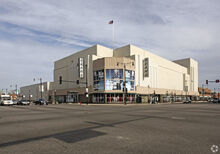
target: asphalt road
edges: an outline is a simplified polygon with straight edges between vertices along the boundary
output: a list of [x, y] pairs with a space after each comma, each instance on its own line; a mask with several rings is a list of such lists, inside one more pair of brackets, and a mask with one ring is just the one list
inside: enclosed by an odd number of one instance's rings
[[171, 154], [212, 154], [211, 147], [213, 145], [219, 146], [219, 151], [215, 153], [220, 153], [220, 104], [164, 104], [142, 105], [89, 105], [67, 104], [62, 104], [58, 105], [38, 106], [33, 105], [29, 106], [0, 106], [0, 154], [8, 153], [15, 154], [64, 154], [78, 154], [82, 153], [91, 154], [152, 154], [164, 153]]

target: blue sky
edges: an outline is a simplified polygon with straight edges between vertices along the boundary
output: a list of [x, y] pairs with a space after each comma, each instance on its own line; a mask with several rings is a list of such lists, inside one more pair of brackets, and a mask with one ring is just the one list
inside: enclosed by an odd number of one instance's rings
[[[132, 44], [150, 51], [170, 60], [173, 60], [191, 57], [199, 62], [199, 84], [205, 83], [205, 79], [214, 80], [220, 78], [220, 45], [219, 41], [220, 35], [220, 0], [214, 0], [140, 0], [136, 1], [128, 0], [87, 0], [83, 1], [79, 0], [16, 0], [0, 0], [0, 48], [1, 58], [0, 63], [1, 67], [0, 76], [0, 89], [10, 89], [10, 85], [18, 84], [19, 87], [24, 85], [33, 84], [33, 78], [38, 78], [42, 77], [44, 81], [53, 81], [53, 62], [77, 51], [91, 46], [95, 44], [100, 44], [108, 47], [112, 47], [112, 27], [107, 23], [111, 20], [114, 20], [115, 28], [115, 48], [128, 44]], [[220, 88], [219, 84], [212, 84], [211, 87]]]

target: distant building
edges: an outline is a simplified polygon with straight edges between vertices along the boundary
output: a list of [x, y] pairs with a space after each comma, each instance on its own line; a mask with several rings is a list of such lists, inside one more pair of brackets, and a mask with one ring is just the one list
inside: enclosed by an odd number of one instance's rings
[[199, 87], [198, 89], [199, 93], [199, 96], [200, 100], [208, 100], [213, 97], [213, 95], [211, 89]]
[[51, 89], [51, 82], [43, 82], [42, 84], [38, 83], [40, 84], [35, 84], [27, 86], [21, 87], [20, 90], [20, 95], [22, 99], [30, 100], [33, 101], [37, 99], [42, 98], [47, 100], [51, 100], [49, 93], [49, 92]]
[[16, 94], [9, 94], [11, 93], [7, 94], [10, 95], [12, 99], [12, 100], [16, 100], [20, 97]]

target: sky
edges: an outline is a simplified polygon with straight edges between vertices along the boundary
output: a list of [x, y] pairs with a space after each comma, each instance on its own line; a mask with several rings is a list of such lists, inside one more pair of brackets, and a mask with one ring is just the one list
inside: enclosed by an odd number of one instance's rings
[[[176, 60], [190, 57], [198, 61], [199, 67], [199, 85], [205, 84], [205, 80], [215, 80], [220, 78], [220, 0], [136, 0], [55, 0], [0, 0], [0, 64], [1, 68], [0, 75], [0, 89], [14, 89], [16, 84], [19, 87], [32, 84], [39, 82], [39, 77], [46, 81], [53, 81], [53, 66], [55, 61], [78, 51], [97, 44], [112, 48], [117, 48], [128, 44], [132, 44], [170, 60]], [[112, 44], [112, 25], [107, 24], [110, 20], [114, 20], [115, 39], [115, 45]], [[208, 87], [219, 89], [220, 84], [211, 83]]]

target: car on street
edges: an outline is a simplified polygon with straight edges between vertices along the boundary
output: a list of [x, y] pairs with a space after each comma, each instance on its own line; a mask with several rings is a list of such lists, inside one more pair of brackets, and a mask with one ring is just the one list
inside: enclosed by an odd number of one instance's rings
[[220, 99], [216, 98], [215, 99], [214, 98], [212, 102], [215, 103], [220, 103]]
[[17, 105], [30, 105], [30, 101], [26, 100], [21, 100], [17, 102]]
[[44, 99], [38, 99], [34, 101], [34, 104], [37, 105], [48, 105], [48, 102]]
[[13, 105], [14, 105], [14, 104], [12, 100], [10, 95], [1, 95], [0, 98], [0, 105], [4, 106], [2, 105], [9, 105], [7, 106]]
[[17, 105], [18, 101], [19, 100], [13, 100], [13, 105]]
[[187, 99], [182, 103], [186, 104], [190, 104], [191, 102], [191, 100], [189, 99]]

